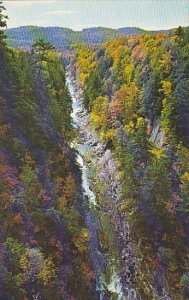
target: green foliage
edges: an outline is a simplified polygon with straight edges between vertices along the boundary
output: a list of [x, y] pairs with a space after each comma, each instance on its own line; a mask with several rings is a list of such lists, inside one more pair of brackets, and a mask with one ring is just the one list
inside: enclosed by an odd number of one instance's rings
[[176, 104], [176, 100], [174, 96], [172, 94], [172, 83], [168, 81], [163, 81], [161, 82], [162, 86], [162, 91], [165, 96], [165, 97], [163, 100], [163, 107], [161, 117], [161, 123], [162, 129], [165, 134], [166, 137], [171, 144], [172, 141], [172, 143], [176, 142], [177, 132], [176, 130], [177, 126], [177, 119]]
[[[42, 295], [47, 299], [64, 299], [64, 292], [59, 293], [59, 287], [66, 286], [68, 281], [74, 282], [71, 292], [77, 294], [79, 290], [84, 297], [89, 293], [85, 291], [86, 286], [90, 283], [92, 276], [88, 267], [86, 276], [74, 275], [85, 273], [82, 267], [88, 265], [88, 243], [90, 236], [84, 225], [83, 218], [76, 208], [79, 174], [75, 161], [75, 156], [69, 146], [74, 135], [71, 117], [71, 101], [65, 78], [65, 70], [58, 54], [54, 54], [49, 47], [43, 49], [35, 45], [36, 51], [33, 57], [27, 52], [11, 50], [7, 54], [7, 61], [2, 63], [6, 66], [4, 75], [0, 76], [0, 80], [4, 84], [0, 87], [6, 97], [0, 97], [1, 112], [0, 117], [0, 143], [5, 150], [6, 155], [1, 157], [6, 162], [0, 164], [1, 170], [0, 198], [1, 206], [0, 212], [1, 218], [1, 226], [7, 252], [7, 256], [2, 256], [2, 261], [7, 271], [4, 277], [3, 289], [7, 290], [16, 299], [32, 298], [30, 287], [34, 289], [36, 294]], [[62, 264], [67, 254], [69, 258], [69, 266], [71, 270], [69, 278], [64, 282], [58, 272], [64, 272]], [[48, 107], [44, 106], [48, 114], [47, 119], [49, 123], [43, 122], [46, 116], [41, 115], [39, 95], [49, 100]], [[72, 266], [77, 272], [72, 275]], [[34, 57], [41, 60], [34, 63]], [[64, 219], [69, 224], [64, 227]], [[62, 232], [66, 237], [66, 242], [62, 237]], [[71, 216], [70, 220], [66, 220], [67, 216]], [[40, 76], [36, 72], [40, 69]], [[14, 116], [10, 123], [9, 118]], [[4, 78], [8, 81], [5, 85]]]
[[[149, 150], [150, 154], [152, 155], [150, 167], [149, 177], [151, 181], [152, 185], [152, 194], [154, 198], [152, 205], [159, 207], [162, 211], [160, 212], [163, 213], [163, 208], [166, 204], [170, 196], [170, 191], [171, 185], [169, 176], [170, 168], [170, 160], [165, 150], [163, 149], [151, 149], [153, 150]], [[162, 188], [163, 185], [163, 190]]]
[[184, 274], [181, 279], [180, 282], [181, 288], [182, 286], [182, 288], [184, 292], [186, 288], [187, 291], [189, 287], [189, 274]]
[[60, 135], [65, 141], [69, 141], [73, 136], [73, 129], [71, 123], [71, 114], [72, 108], [70, 95], [66, 84], [65, 75], [65, 71], [63, 66], [59, 58], [53, 54], [49, 54], [48, 64], [43, 65], [43, 74], [46, 81], [48, 85], [49, 90], [51, 99], [51, 110], [53, 121], [54, 126], [58, 131]]
[[101, 65], [100, 67], [98, 64], [97, 68], [94, 69], [92, 73], [90, 73], [89, 77], [87, 80], [86, 87], [85, 85], [84, 92], [84, 103], [87, 109], [92, 110], [94, 100], [99, 97], [102, 93], [103, 89], [103, 77]]
[[123, 191], [125, 199], [124, 200], [125, 202], [134, 207], [134, 204], [137, 198], [138, 192], [138, 187], [137, 183], [135, 170], [136, 166], [134, 157], [133, 156], [125, 145], [121, 143], [117, 143], [116, 145], [115, 152], [117, 160], [118, 168], [120, 168], [120, 180], [126, 183], [128, 183], [123, 186]]
[[[78, 74], [85, 75], [85, 79], [78, 77], [85, 92], [85, 104], [90, 113], [92, 123], [97, 131], [100, 139], [109, 147], [108, 140], [111, 140], [111, 148], [116, 157], [122, 188], [122, 200], [118, 207], [120, 214], [127, 217], [132, 229], [132, 235], [136, 252], [141, 264], [137, 276], [136, 284], [140, 291], [143, 298], [152, 299], [155, 295], [149, 283], [153, 281], [152, 275], [163, 265], [159, 260], [159, 255], [157, 245], [164, 247], [168, 264], [165, 274], [169, 285], [178, 299], [183, 299], [179, 283], [180, 278], [187, 263], [182, 253], [188, 253], [185, 244], [185, 229], [178, 223], [178, 213], [188, 214], [189, 177], [188, 156], [189, 129], [188, 125], [189, 109], [188, 103], [189, 53], [188, 43], [189, 39], [189, 31], [182, 28], [179, 28], [169, 34], [148, 35], [125, 37], [108, 42], [102, 45], [98, 50], [83, 46], [77, 53]], [[103, 84], [97, 96], [99, 84], [95, 80], [94, 74], [98, 74], [99, 65], [102, 69], [102, 78]], [[101, 205], [105, 204], [103, 194], [99, 197]], [[93, 66], [90, 70], [88, 66], [92, 62]], [[106, 236], [102, 235], [102, 239], [107, 240]], [[182, 141], [182, 146], [178, 146]]]
[[189, 153], [188, 148], [184, 147], [181, 143], [180, 145], [179, 143], [177, 152], [178, 158], [179, 172], [179, 176], [181, 184], [181, 189], [182, 203], [181, 207], [182, 211], [188, 214], [189, 212]]
[[[159, 271], [165, 258], [167, 265], [165, 272], [169, 284], [175, 295], [180, 300], [179, 279], [183, 291], [188, 285], [188, 279], [185, 271], [187, 252], [184, 243], [183, 227], [177, 222], [178, 206], [185, 217], [189, 210], [189, 156], [187, 146], [188, 132], [187, 127], [188, 111], [188, 34], [183, 28], [178, 28], [175, 33], [126, 37], [106, 43], [97, 49], [81, 45], [76, 47], [76, 65], [78, 72], [77, 77], [83, 90], [85, 105], [91, 115], [91, 120], [101, 139], [113, 151], [117, 164], [119, 179], [122, 184], [120, 191], [120, 199], [116, 200], [118, 213], [124, 224], [125, 217], [131, 227], [131, 235], [139, 266], [134, 283], [144, 299], [152, 299], [154, 295], [151, 285], [155, 272]], [[0, 188], [2, 240], [8, 254], [2, 259], [7, 268], [5, 274], [5, 287], [17, 300], [32, 296], [27, 286], [32, 282], [36, 291], [46, 299], [64, 299], [64, 290], [59, 296], [59, 287], [67, 288], [82, 299], [87, 297], [92, 276], [88, 260], [88, 249], [91, 236], [84, 223], [83, 217], [78, 209], [78, 195], [79, 187], [74, 155], [68, 145], [74, 134], [71, 122], [71, 99], [66, 84], [65, 71], [58, 54], [52, 53], [54, 47], [49, 43], [41, 39], [33, 44], [33, 58], [29, 53], [20, 51], [8, 51], [9, 74], [5, 73], [6, 79], [10, 80], [9, 90], [13, 85], [12, 99], [1, 97], [0, 132], [1, 145], [7, 157], [1, 156], [1, 181]], [[99, 234], [99, 240], [103, 249], [112, 259], [119, 256], [115, 242], [116, 231], [109, 211], [110, 203], [106, 211], [106, 186], [98, 180], [94, 185], [99, 205], [105, 208], [97, 214], [101, 217], [101, 226]], [[161, 148], [150, 140], [151, 131], [158, 120], [166, 142]], [[45, 107], [48, 114], [45, 125], [40, 114], [38, 94], [40, 86], [42, 96], [49, 101]], [[69, 256], [71, 263], [69, 280], [64, 284], [62, 276], [64, 269], [64, 261]], [[5, 108], [10, 110], [15, 117], [14, 130], [7, 121], [9, 115]], [[2, 13], [4, 9], [0, 3], [0, 28], [4, 27], [6, 23]], [[4, 37], [0, 30], [0, 48], [3, 44]], [[161, 262], [159, 253], [160, 245], [163, 250]], [[9, 167], [11, 162], [15, 168]], [[154, 142], [159, 138], [158, 133]], [[183, 140], [183, 145], [178, 143]]]
[[34, 54], [37, 59], [37, 62], [40, 62], [41, 64], [48, 61], [48, 56], [49, 52], [55, 49], [55, 47], [51, 44], [50, 43], [45, 41], [44, 39], [40, 38], [39, 40], [35, 42], [32, 46], [32, 54]]
[[149, 80], [144, 83], [143, 91], [142, 92], [143, 110], [146, 116], [153, 118], [160, 115], [162, 107], [162, 100], [160, 90], [160, 81], [158, 75], [154, 74], [154, 72], [153, 72], [149, 74]]
[[3, 12], [7, 9], [1, 4], [4, 3], [0, 1], [0, 51], [3, 52], [5, 51], [3, 50], [7, 50], [6, 44], [5, 40], [6, 36], [3, 31], [2, 28], [3, 30], [6, 26], [6, 19], [8, 19], [8, 17], [4, 15], [4, 13]]
[[38, 121], [40, 117], [37, 108], [36, 97], [35, 97], [33, 76], [32, 71], [29, 60], [29, 56], [27, 52], [13, 51], [11, 55], [9, 63], [9, 68], [11, 72], [12, 78], [14, 85], [13, 95], [15, 98], [15, 105], [16, 115], [17, 119], [21, 125], [24, 125], [24, 129], [29, 135], [33, 141], [41, 145], [44, 145], [44, 135], [41, 129], [38, 124]]
[[20, 175], [20, 179], [26, 184], [30, 184], [28, 183], [32, 182], [35, 177], [35, 172], [32, 168], [31, 166], [27, 165], [25, 165], [22, 170], [21, 174]]
[[10, 258], [13, 268], [16, 268], [14, 269], [19, 270], [18, 264], [21, 257], [24, 252], [24, 247], [17, 241], [12, 238], [7, 238], [5, 242], [6, 248], [7, 246], [8, 251], [10, 254]]

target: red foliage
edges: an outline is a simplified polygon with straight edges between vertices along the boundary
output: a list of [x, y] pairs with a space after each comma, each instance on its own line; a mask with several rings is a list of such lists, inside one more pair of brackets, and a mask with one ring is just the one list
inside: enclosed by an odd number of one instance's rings
[[2, 208], [4, 209], [8, 209], [10, 207], [11, 203], [11, 198], [10, 194], [6, 192], [2, 192], [0, 195], [1, 203]]
[[120, 101], [118, 100], [114, 101], [112, 101], [108, 108], [107, 113], [107, 119], [111, 126], [115, 128], [118, 128], [120, 126], [119, 123], [119, 119], [121, 118], [118, 118], [122, 115], [122, 111], [120, 105]]
[[31, 246], [35, 247], [39, 245], [38, 244], [37, 240], [36, 240], [32, 238], [30, 238], [29, 242]]
[[95, 276], [94, 272], [92, 272], [88, 264], [86, 263], [82, 263], [82, 267], [83, 273], [84, 275], [87, 280], [90, 280], [95, 278]]
[[159, 270], [161, 266], [160, 262], [158, 258], [154, 258], [152, 262], [150, 263], [152, 263], [152, 267], [157, 271]]
[[136, 64], [137, 64], [144, 59], [145, 55], [144, 51], [145, 49], [145, 45], [143, 44], [139, 44], [141, 45], [136, 46], [134, 55], [133, 57]]
[[157, 40], [162, 39], [165, 35], [165, 34], [161, 32], [157, 34], [156, 37]]
[[0, 181], [2, 181], [7, 187], [11, 188], [15, 188], [18, 184], [19, 182], [17, 178], [16, 177], [17, 172], [16, 168], [12, 167], [9, 166], [2, 163], [0, 165]]
[[23, 218], [19, 212], [14, 218], [15, 223], [20, 224], [18, 223], [23, 223]]
[[180, 287], [180, 278], [178, 273], [172, 273], [174, 274], [170, 274], [171, 280], [171, 282], [175, 289], [179, 289]]

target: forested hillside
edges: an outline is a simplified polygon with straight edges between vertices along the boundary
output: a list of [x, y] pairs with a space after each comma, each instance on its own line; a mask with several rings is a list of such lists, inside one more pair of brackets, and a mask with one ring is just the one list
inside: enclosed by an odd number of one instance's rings
[[134, 27], [127, 27], [118, 29], [114, 29], [102, 27], [97, 27], [84, 29], [81, 31], [75, 31], [71, 29], [67, 28], [59, 27], [48, 27], [26, 26], [20, 26], [22, 27], [6, 29], [5, 32], [7, 36], [7, 42], [10, 47], [14, 47], [20, 49], [31, 50], [32, 44], [36, 39], [43, 38], [47, 41], [55, 45], [59, 51], [64, 51], [71, 48], [74, 45], [79, 43], [90, 44], [97, 44], [111, 40], [126, 35], [134, 35], [151, 33], [157, 34], [165, 31], [169, 32], [169, 30], [155, 31], [147, 31], [143, 29]]
[[0, 103], [1, 107], [0, 122], [0, 220], [0, 299], [91, 299], [92, 286], [89, 259], [87, 254], [89, 233], [85, 226], [79, 207], [81, 199], [81, 185], [80, 172], [75, 159], [76, 155], [68, 144], [74, 135], [71, 119], [71, 102], [65, 79], [65, 70], [56, 54], [48, 50], [42, 53], [40, 47], [44, 46], [48, 49], [53, 48], [41, 41], [34, 46], [33, 54], [8, 49], [1, 33], [0, 38], [0, 67], [1, 71], [0, 78]]
[[[128, 220], [131, 227], [131, 239], [138, 262], [137, 270], [134, 277], [134, 284], [140, 292], [142, 299], [154, 299], [154, 286], [158, 291], [159, 295], [156, 299], [162, 299], [163, 289], [167, 287], [173, 299], [188, 299], [189, 295], [188, 266], [188, 252], [189, 242], [188, 238], [189, 172], [188, 166], [189, 151], [188, 147], [189, 139], [189, 129], [188, 125], [189, 115], [189, 68], [188, 64], [189, 54], [189, 32], [179, 27], [175, 34], [167, 34], [134, 36], [129, 38], [125, 37], [105, 43], [100, 47], [93, 48], [82, 46], [76, 48], [75, 72], [83, 94], [85, 107], [90, 113], [92, 125], [98, 133], [100, 139], [115, 155], [119, 172], [119, 179], [122, 184], [122, 199], [118, 204], [117, 208], [123, 219]], [[102, 199], [98, 198], [99, 204], [104, 210]]]
[[[92, 44], [89, 40], [80, 45], [80, 38], [74, 47], [65, 53], [57, 52], [56, 47], [45, 35], [29, 41], [28, 51], [8, 47], [3, 29], [6, 27], [5, 9], [0, 1], [0, 199], [0, 299], [5, 300], [177, 300], [189, 300], [189, 122], [189, 30], [181, 27], [168, 33], [143, 33], [138, 28], [140, 34], [109, 38], [109, 29], [105, 38], [101, 36], [101, 29], [92, 29], [95, 39]], [[85, 31], [86, 36], [90, 33]]]

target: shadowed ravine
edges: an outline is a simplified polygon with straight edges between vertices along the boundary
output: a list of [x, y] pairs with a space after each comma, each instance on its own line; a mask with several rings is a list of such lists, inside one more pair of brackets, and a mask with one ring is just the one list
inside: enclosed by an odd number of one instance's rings
[[[69, 70], [67, 72], [67, 82], [72, 100], [72, 109], [73, 107], [72, 118], [74, 127], [78, 130], [78, 135], [79, 142], [73, 143], [72, 147], [78, 151], [77, 161], [82, 171], [82, 183], [84, 204], [83, 206], [86, 225], [91, 235], [91, 238], [89, 243], [91, 263], [96, 276], [96, 285], [97, 299], [101, 300], [112, 299], [120, 300], [129, 299], [139, 299], [134, 290], [127, 284], [123, 288], [123, 275], [115, 270], [114, 262], [113, 258], [111, 264], [109, 261], [108, 253], [103, 251], [99, 241], [99, 234], [101, 230], [101, 221], [99, 215], [98, 217], [99, 206], [96, 200], [95, 193], [92, 191], [90, 179], [90, 163], [85, 159], [87, 152], [93, 151], [98, 155], [99, 159], [107, 155], [107, 150], [104, 149], [104, 146], [98, 139], [95, 132], [91, 129], [88, 123], [89, 121], [89, 117], [83, 105], [79, 89], [77, 88]], [[107, 175], [111, 180], [109, 188], [114, 190], [114, 183], [117, 190], [117, 180], [115, 175], [114, 177], [111, 173]], [[110, 272], [110, 276], [109, 281], [105, 280], [106, 272]], [[114, 165], [114, 161], [112, 160], [110, 155], [107, 162], [110, 164]], [[129, 250], [125, 246], [125, 251]], [[112, 193], [112, 198], [115, 198]], [[117, 219], [119, 227], [119, 221]]]

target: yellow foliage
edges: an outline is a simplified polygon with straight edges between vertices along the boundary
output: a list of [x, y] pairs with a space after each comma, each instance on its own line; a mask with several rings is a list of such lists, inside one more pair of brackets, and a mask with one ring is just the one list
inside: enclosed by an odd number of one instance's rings
[[124, 74], [124, 78], [126, 82], [126, 83], [130, 83], [131, 81], [132, 76], [134, 69], [134, 65], [135, 64], [132, 63], [128, 64], [125, 68], [124, 72], [123, 76]]
[[171, 70], [171, 66], [169, 65], [171, 65], [171, 61], [172, 57], [170, 52], [171, 51], [167, 52], [162, 55], [162, 59], [160, 59], [160, 66], [161, 64], [166, 74], [169, 74]]
[[187, 172], [185, 172], [181, 177], [182, 182], [189, 182], [189, 173]]
[[108, 106], [108, 99], [105, 97], [99, 96], [95, 101], [93, 106], [93, 110], [91, 114], [91, 119], [96, 129], [103, 128], [101, 127], [106, 127], [107, 119], [106, 114]]
[[96, 68], [96, 59], [95, 54], [92, 49], [86, 46], [80, 46], [78, 47], [77, 48], [77, 66], [79, 73], [79, 79], [82, 86], [84, 86], [86, 82], [89, 77], [90, 73]]
[[79, 236], [74, 238], [73, 240], [74, 244], [78, 250], [78, 251], [82, 253], [87, 251], [87, 243], [90, 239], [90, 235], [89, 231], [85, 228], [82, 228], [82, 229]]
[[161, 81], [162, 87], [161, 91], [163, 91], [165, 95], [166, 96], [170, 96], [172, 93], [172, 83], [168, 81]]
[[89, 72], [88, 74], [86, 73], [87, 74], [83, 73], [80, 73], [79, 75], [79, 79], [81, 84], [84, 85], [87, 80], [89, 76]]
[[63, 197], [59, 197], [58, 202], [58, 209], [60, 210], [64, 210], [66, 207], [68, 202], [68, 198], [67, 200], [65, 196], [61, 196]]
[[154, 156], [156, 157], [154, 158], [160, 159], [163, 155], [164, 157], [164, 151], [165, 150], [161, 149], [154, 148], [150, 150], [147, 151]]
[[136, 127], [137, 129], [144, 125], [145, 121], [143, 117], [139, 117], [138, 119], [137, 117], [137, 122]]
[[125, 125], [126, 131], [130, 133], [131, 134], [133, 134], [135, 130], [135, 126], [133, 121], [130, 121], [128, 125]]
[[100, 135], [100, 137], [104, 143], [106, 143], [110, 140], [113, 140], [116, 136], [116, 130], [114, 129], [109, 129], [105, 131], [102, 130], [99, 135]]
[[50, 286], [54, 285], [56, 277], [56, 271], [57, 271], [55, 266], [52, 260], [53, 259], [46, 259], [43, 267], [40, 271], [38, 275], [39, 281], [40, 279], [44, 286], [50, 285]]

